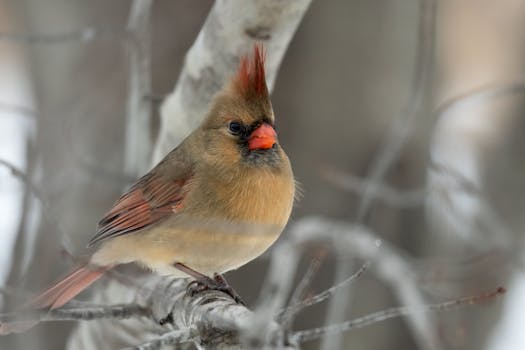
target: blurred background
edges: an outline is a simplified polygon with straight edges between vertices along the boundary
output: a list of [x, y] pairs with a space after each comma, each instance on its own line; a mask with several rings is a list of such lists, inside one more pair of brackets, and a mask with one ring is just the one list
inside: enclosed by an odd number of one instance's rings
[[[502, 299], [436, 314], [438, 335], [444, 349], [510, 350], [525, 347], [525, 336], [521, 330], [525, 305], [525, 277], [523, 269], [525, 186], [525, 0], [455, 0], [427, 1], [385, 0], [313, 1], [300, 26], [282, 63], [273, 94], [273, 103], [281, 142], [289, 156], [304, 193], [295, 208], [292, 220], [312, 215], [365, 224], [385, 240], [398, 248], [414, 269], [420, 289], [430, 303], [486, 292], [503, 285], [509, 292]], [[41, 289], [71, 267], [69, 253], [80, 257], [100, 218], [136, 176], [124, 172], [126, 107], [129, 72], [126, 26], [130, 9], [130, 0], [0, 0], [0, 241], [0, 284], [6, 286], [0, 303], [5, 311], [14, 305], [15, 296]], [[198, 34], [213, 1], [155, 0], [151, 15], [152, 96], [153, 121], [153, 135], [157, 135], [159, 102], [174, 88], [185, 54]], [[418, 349], [404, 319], [397, 318], [345, 333], [339, 349]], [[339, 293], [349, 301], [343, 316], [347, 319], [398, 305], [388, 287], [369, 272]], [[0, 349], [62, 349], [74, 323], [43, 324], [23, 335], [0, 338]], [[256, 300], [269, 259], [263, 257], [226, 276], [249, 304]], [[327, 254], [309, 289], [314, 294], [342, 279], [334, 265], [339, 261], [355, 272], [363, 262], [350, 257]], [[301, 329], [323, 325], [332, 311], [323, 303], [300, 314], [292, 328]], [[320, 248], [313, 246], [305, 250], [302, 272]], [[331, 348], [335, 344], [317, 341], [304, 344], [305, 349]], [[373, 178], [379, 185], [368, 186]]]

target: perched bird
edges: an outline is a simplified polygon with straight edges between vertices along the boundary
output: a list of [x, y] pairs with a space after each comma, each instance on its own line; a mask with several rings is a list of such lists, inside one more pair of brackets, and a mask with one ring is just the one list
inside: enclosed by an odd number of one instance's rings
[[234, 294], [220, 274], [239, 267], [259, 256], [276, 241], [286, 224], [292, 210], [295, 188], [293, 174], [288, 157], [278, 143], [274, 125], [274, 116], [265, 79], [263, 48], [255, 44], [252, 56], [241, 59], [237, 74], [222, 89], [215, 97], [208, 113], [201, 125], [149, 172], [137, 181], [114, 205], [101, 221], [97, 232], [88, 245], [97, 247], [87, 264], [77, 269], [32, 300], [28, 305], [32, 307], [54, 309], [62, 306], [116, 265], [135, 262], [163, 275], [195, 278], [206, 287], [216, 287]]

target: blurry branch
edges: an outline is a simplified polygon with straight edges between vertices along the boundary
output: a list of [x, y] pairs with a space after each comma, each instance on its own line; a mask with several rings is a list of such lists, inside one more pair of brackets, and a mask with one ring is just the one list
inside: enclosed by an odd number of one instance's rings
[[[20, 213], [18, 227], [15, 237], [15, 243], [12, 251], [11, 266], [8, 276], [6, 280], [8, 285], [20, 285], [20, 281], [26, 274], [29, 262], [29, 258], [32, 254], [32, 248], [35, 238], [35, 232], [30, 222], [32, 217], [40, 216], [41, 208], [37, 205], [38, 201], [34, 199], [34, 191], [31, 187], [33, 177], [36, 167], [36, 149], [32, 133], [28, 130], [25, 138], [26, 146], [25, 159], [26, 157], [26, 181], [24, 181], [24, 190], [22, 206]], [[15, 304], [17, 295], [16, 294], [15, 298], [7, 299], [5, 304]]]
[[[472, 109], [502, 97], [521, 96], [525, 93], [525, 82], [519, 82], [506, 84], [496, 84], [480, 87], [456, 96], [442, 103], [434, 112], [437, 123], [432, 136], [430, 151], [430, 160], [427, 169], [427, 185], [426, 212], [428, 221], [431, 225], [439, 228], [438, 232], [446, 232], [462, 238], [470, 244], [481, 250], [497, 248], [502, 248], [513, 253], [519, 248], [512, 244], [515, 235], [489, 201], [482, 185], [478, 168], [481, 166], [478, 154], [479, 146], [466, 135], [470, 135], [470, 130], [465, 125], [454, 134], [450, 134], [450, 130], [462, 119], [472, 114]], [[462, 156], [459, 158], [453, 156], [449, 150], [449, 144], [454, 141], [454, 153]], [[520, 254], [512, 254], [513, 259]]]
[[521, 95], [525, 93], [525, 82], [512, 82], [514, 83], [502, 84], [493, 84], [479, 87], [455, 96], [443, 102], [436, 110], [434, 114], [437, 120], [447, 117], [450, 113], [459, 108], [464, 108], [468, 106], [476, 105], [490, 101], [492, 99], [499, 97], [513, 95]]
[[26, 44], [60, 44], [72, 42], [89, 42], [101, 38], [106, 38], [121, 37], [126, 35], [125, 31], [114, 29], [105, 29], [90, 27], [74, 30], [68, 32], [54, 33], [20, 33], [0, 32], [0, 41], [7, 41]]
[[97, 306], [70, 308], [63, 308], [52, 310], [44, 310], [25, 314], [20, 312], [7, 314], [0, 314], [0, 335], [24, 332], [33, 327], [40, 322], [51, 321], [93, 320], [102, 319], [124, 319], [132, 317], [146, 317], [149, 315], [147, 309], [136, 304], [125, 304], [123, 305]]
[[62, 230], [60, 224], [58, 220], [53, 214], [52, 210], [48, 202], [45, 197], [39, 189], [34, 185], [32, 181], [26, 173], [12, 164], [4, 160], [0, 159], [0, 166], [3, 166], [10, 170], [13, 176], [19, 179], [24, 184], [31, 194], [35, 196], [38, 199], [42, 206], [42, 214], [45, 219], [55, 227], [58, 234], [60, 238], [60, 242], [66, 249], [72, 246], [68, 235], [65, 234], [64, 230]]
[[[317, 256], [312, 259], [306, 271], [302, 277], [299, 283], [293, 292], [290, 298], [289, 305], [296, 305], [300, 304], [304, 297], [307, 289], [310, 285], [312, 281], [314, 276], [320, 268], [321, 264], [321, 256]], [[297, 312], [299, 308], [293, 309], [290, 307], [287, 307], [281, 314], [279, 318], [281, 323], [285, 329], [289, 329], [293, 320], [293, 318]]]
[[424, 203], [425, 195], [425, 190], [399, 190], [379, 182], [373, 182], [366, 178], [362, 178], [348, 173], [344, 173], [334, 169], [329, 169], [323, 172], [323, 176], [335, 186], [351, 193], [361, 196], [368, 195], [373, 200], [380, 200], [391, 206], [403, 208], [405, 207], [409, 208], [418, 206]]
[[[375, 185], [381, 183], [389, 168], [399, 156], [404, 143], [423, 108], [426, 95], [429, 87], [428, 80], [432, 72], [435, 34], [436, 0], [420, 0], [419, 24], [413, 75], [410, 94], [405, 107], [400, 114], [394, 117], [385, 143], [373, 161], [367, 176], [367, 180], [359, 204], [355, 221], [360, 222], [365, 219], [377, 192]], [[421, 349], [432, 349], [437, 343], [432, 331], [433, 327], [429, 318], [423, 318], [419, 324], [409, 319], [409, 325], [416, 337], [415, 341]], [[326, 319], [328, 324], [341, 322], [344, 318], [350, 301], [348, 296], [338, 295], [330, 302]], [[328, 350], [342, 347], [342, 338], [338, 335], [329, 338], [325, 338], [322, 345], [322, 350]], [[337, 280], [349, 275], [353, 264], [349, 261], [343, 261], [337, 265], [336, 270]]]
[[427, 82], [432, 72], [435, 34], [435, 28], [436, 6], [435, 0], [420, 0], [420, 10], [419, 27], [413, 77], [409, 98], [406, 106], [399, 115], [394, 118], [392, 122], [393, 127], [389, 129], [387, 139], [381, 150], [374, 160], [367, 177], [370, 184], [369, 189], [362, 198], [358, 211], [357, 217], [358, 221], [362, 220], [366, 215], [372, 203], [372, 189], [371, 185], [381, 181], [388, 169], [399, 156], [404, 143], [423, 108], [425, 98], [428, 91], [429, 84]]
[[151, 46], [150, 23], [150, 14], [153, 0], [132, 0], [127, 29], [131, 36], [131, 40], [127, 42], [129, 58], [129, 85], [127, 107], [125, 158], [125, 174], [130, 175], [138, 175], [148, 170], [152, 145], [151, 130], [151, 105], [150, 100], [143, 97], [151, 95]]
[[14, 177], [18, 178], [24, 185], [28, 187], [35, 196], [42, 202], [44, 202], [43, 197], [41, 193], [38, 189], [32, 182], [30, 178], [26, 175], [26, 173], [14, 165], [9, 162], [2, 159], [0, 159], [0, 165], [8, 169]]
[[253, 0], [232, 0], [215, 2], [195, 42], [188, 52], [178, 81], [173, 91], [165, 100], [160, 110], [161, 124], [159, 135], [154, 151], [152, 162], [156, 163], [196, 127], [204, 118], [210, 102], [214, 95], [235, 71], [240, 56], [247, 53], [252, 49], [254, 41], [263, 41], [266, 51], [266, 77], [269, 89], [272, 90], [279, 66], [286, 50], [311, 0], [282, 1], [278, 0], [257, 1]]
[[[420, 12], [416, 54], [410, 95], [406, 106], [399, 115], [394, 118], [385, 143], [375, 159], [367, 177], [371, 184], [381, 182], [388, 169], [399, 156], [403, 145], [424, 107], [424, 101], [430, 86], [428, 80], [432, 74], [435, 34], [436, 9], [437, 5], [435, 0], [420, 0]], [[372, 203], [372, 187], [368, 185], [369, 189], [362, 198], [358, 211], [357, 220], [360, 221], [365, 217]]]

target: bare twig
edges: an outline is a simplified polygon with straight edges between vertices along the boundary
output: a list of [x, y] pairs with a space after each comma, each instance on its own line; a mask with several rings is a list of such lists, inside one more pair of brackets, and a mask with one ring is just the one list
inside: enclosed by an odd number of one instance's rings
[[283, 314], [284, 313], [296, 314], [305, 308], [316, 304], [326, 300], [331, 297], [339, 290], [347, 286], [360, 277], [368, 268], [370, 264], [369, 263], [365, 263], [352, 275], [346, 279], [327, 289], [315, 295], [303, 300], [299, 301], [295, 303], [291, 302], [287, 308], [283, 310]]
[[[36, 205], [37, 201], [34, 197], [33, 190], [31, 187], [32, 181], [32, 175], [34, 172], [36, 164], [36, 151], [33, 138], [29, 134], [26, 138], [26, 171], [25, 176], [28, 181], [24, 181], [24, 188], [23, 203], [17, 232], [15, 236], [16, 238], [12, 253], [11, 266], [8, 276], [6, 280], [8, 285], [20, 285], [20, 280], [25, 274], [28, 267], [29, 259], [32, 253], [32, 248], [35, 238], [34, 226], [31, 228], [30, 219], [36, 215], [40, 216], [41, 209]], [[16, 304], [18, 294], [12, 298], [7, 300], [5, 305]]]
[[40, 322], [49, 321], [61, 321], [105, 319], [124, 319], [132, 317], [146, 317], [150, 315], [148, 309], [136, 304], [123, 304], [119, 305], [82, 307], [76, 308], [62, 308], [48, 311], [46, 310], [24, 313], [19, 312], [0, 315], [0, 335], [23, 332], [34, 326]]
[[441, 312], [465, 305], [479, 304], [505, 293], [505, 289], [500, 287], [495, 291], [488, 293], [475, 296], [470, 296], [435, 304], [424, 305], [420, 308], [400, 307], [394, 307], [341, 323], [313, 329], [296, 332], [290, 336], [295, 341], [300, 343], [317, 339], [329, 335], [336, 334], [363, 327], [397, 317], [409, 315], [415, 313]]
[[0, 159], [0, 164], [11, 171], [12, 175], [17, 178], [30, 188], [31, 192], [41, 201], [43, 201], [43, 197], [40, 191], [33, 185], [31, 180], [28, 177], [25, 172], [9, 162], [2, 159]]
[[[319, 269], [321, 265], [321, 260], [324, 255], [320, 255], [313, 258], [308, 267], [308, 268], [295, 289], [290, 299], [289, 304], [294, 305], [299, 304], [303, 298], [305, 294], [306, 290], [310, 284], [315, 274]], [[291, 308], [286, 308], [281, 314], [279, 318], [281, 324], [285, 329], [289, 329], [293, 320], [295, 314]]]
[[72, 245], [70, 241], [69, 236], [65, 234], [64, 230], [62, 229], [58, 219], [55, 217], [49, 204], [42, 192], [33, 184], [32, 180], [28, 177], [26, 173], [20, 169], [9, 162], [4, 160], [0, 159], [0, 165], [5, 167], [11, 171], [12, 175], [20, 180], [26, 187], [40, 202], [42, 206], [42, 212], [45, 219], [55, 227], [56, 227], [56, 231], [60, 238], [61, 243], [67, 248], [70, 248]]

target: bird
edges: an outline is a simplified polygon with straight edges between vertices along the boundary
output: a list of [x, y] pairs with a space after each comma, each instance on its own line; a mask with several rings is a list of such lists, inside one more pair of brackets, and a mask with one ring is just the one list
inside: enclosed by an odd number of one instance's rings
[[222, 274], [240, 267], [259, 256], [275, 242], [282, 232], [291, 214], [295, 195], [295, 180], [289, 159], [279, 143], [275, 129], [275, 118], [265, 77], [265, 51], [263, 45], [255, 44], [251, 53], [241, 57], [237, 70], [214, 97], [202, 123], [161, 161], [143, 176], [120, 197], [99, 223], [97, 231], [87, 245], [94, 250], [86, 262], [29, 301], [26, 305], [38, 309], [56, 309], [64, 305], [111, 269], [121, 264], [136, 263], [159, 274], [184, 278], [194, 278], [200, 290], [208, 288], [223, 290], [242, 303], [241, 298], [227, 283]]

